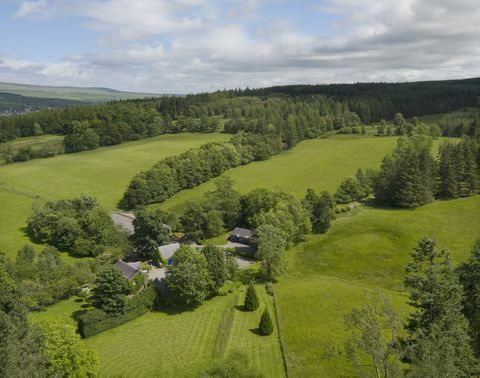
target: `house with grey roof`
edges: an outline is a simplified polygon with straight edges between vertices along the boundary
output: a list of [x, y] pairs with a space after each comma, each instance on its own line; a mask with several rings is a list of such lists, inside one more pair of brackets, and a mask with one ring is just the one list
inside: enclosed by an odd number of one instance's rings
[[171, 243], [166, 245], [158, 247], [158, 249], [162, 257], [166, 262], [167, 260], [167, 265], [169, 266], [171, 265], [173, 261], [173, 257], [175, 253], [180, 247], [180, 243]]
[[251, 240], [253, 233], [251, 230], [243, 228], [237, 227], [235, 227], [230, 233], [230, 241], [243, 244], [249, 245], [251, 244]]
[[128, 263], [121, 260], [118, 260], [114, 265], [115, 268], [121, 272], [124, 278], [130, 281], [131, 280], [138, 274], [141, 272], [140, 265], [141, 267], [141, 262], [128, 262]]
[[[131, 213], [116, 212], [111, 214], [111, 217], [115, 224], [123, 230], [128, 235], [133, 235], [135, 230], [134, 229], [133, 221], [135, 220], [135, 214]], [[172, 233], [172, 227], [167, 224], [163, 224], [164, 229], [168, 231], [168, 233]]]
[[117, 212], [111, 214], [111, 217], [115, 224], [116, 225], [120, 228], [128, 235], [132, 235], [134, 232], [133, 220], [136, 219], [134, 215], [130, 213], [121, 213]]

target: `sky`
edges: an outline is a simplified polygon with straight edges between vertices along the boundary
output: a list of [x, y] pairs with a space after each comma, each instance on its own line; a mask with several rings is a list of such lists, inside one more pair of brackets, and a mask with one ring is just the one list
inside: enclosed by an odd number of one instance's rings
[[42, 85], [90, 86], [153, 93], [191, 93], [229, 88], [255, 88], [275, 85], [378, 81], [401, 81], [432, 80], [480, 76], [480, 0], [198, 0], [0, 0], [0, 81]]

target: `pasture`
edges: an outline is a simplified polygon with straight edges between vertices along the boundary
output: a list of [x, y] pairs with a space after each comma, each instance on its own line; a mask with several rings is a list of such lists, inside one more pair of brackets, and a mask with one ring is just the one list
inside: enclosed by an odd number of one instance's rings
[[300, 244], [288, 251], [289, 271], [279, 279], [276, 289], [283, 340], [286, 346], [289, 373], [290, 377], [347, 376], [352, 374], [351, 367], [344, 355], [343, 350], [347, 336], [344, 324], [344, 316], [364, 301], [364, 290], [382, 289], [403, 317], [408, 313], [407, 296], [403, 288], [404, 267], [409, 262], [409, 254], [421, 237], [428, 236], [436, 238], [439, 247], [449, 249], [454, 266], [467, 257], [475, 239], [480, 237], [480, 196], [468, 198], [437, 202], [412, 210], [402, 210], [367, 208], [358, 209], [336, 219], [326, 234], [310, 236], [307, 242]]
[[[275, 156], [266, 161], [256, 162], [229, 170], [224, 175], [232, 178], [235, 182], [236, 189], [243, 193], [259, 187], [281, 190], [292, 194], [299, 198], [304, 196], [307, 188], [312, 188], [318, 191], [326, 190], [332, 192], [345, 177], [356, 174], [357, 168], [378, 167], [386, 154], [392, 151], [396, 143], [396, 137], [372, 137], [345, 135], [339, 135], [324, 139], [318, 139], [303, 141], [292, 149]], [[166, 210], [177, 212], [182, 211], [185, 201], [199, 198], [207, 191], [214, 189], [214, 179], [191, 189], [182, 191], [161, 204], [160, 207]]]
[[39, 159], [7, 165], [0, 167], [0, 225], [0, 243], [10, 256], [14, 256], [17, 250], [27, 239], [22, 230], [36, 198], [40, 200], [55, 200], [73, 197], [82, 194], [89, 194], [97, 198], [102, 206], [109, 211], [115, 209], [132, 176], [156, 163], [160, 159], [177, 154], [213, 141], [225, 141], [231, 137], [227, 134], [211, 133], [213, 134], [185, 134], [165, 135], [110, 147], [103, 147], [93, 151], [62, 155], [47, 159]]

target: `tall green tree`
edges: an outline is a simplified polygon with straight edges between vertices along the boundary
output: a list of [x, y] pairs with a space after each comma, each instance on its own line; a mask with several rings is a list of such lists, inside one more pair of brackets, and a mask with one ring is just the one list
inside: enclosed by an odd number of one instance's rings
[[473, 246], [471, 254], [468, 260], [459, 266], [458, 270], [460, 282], [464, 290], [463, 307], [463, 312], [469, 322], [473, 348], [477, 357], [480, 357], [480, 272], [480, 239], [478, 239]]
[[[378, 377], [399, 376], [401, 372], [400, 353], [398, 346], [398, 334], [401, 324], [399, 318], [387, 297], [379, 291], [367, 295], [365, 303], [358, 308], [353, 309], [346, 317], [345, 320], [347, 327], [351, 332], [351, 336], [348, 341], [346, 347], [347, 356], [351, 362], [357, 374], [361, 376], [374, 376]], [[366, 360], [371, 362], [365, 365]]]
[[400, 138], [392, 155], [387, 156], [383, 159], [380, 172], [376, 180], [375, 191], [375, 199], [378, 204], [400, 207], [416, 207], [430, 202], [433, 200], [436, 189], [437, 178], [436, 171], [436, 164], [431, 154], [431, 139], [424, 136], [415, 136], [407, 138]]
[[262, 335], [266, 336], [272, 334], [274, 329], [274, 326], [273, 321], [268, 310], [266, 308], [262, 314], [259, 324], [259, 331]]
[[203, 255], [197, 252], [190, 246], [183, 245], [175, 252], [172, 265], [169, 268], [169, 273], [166, 279], [166, 284], [173, 302], [181, 306], [194, 307], [199, 305], [210, 295], [213, 284], [208, 267], [207, 261]]
[[133, 240], [136, 252], [142, 259], [152, 259], [159, 246], [170, 241], [170, 226], [173, 226], [175, 222], [174, 216], [159, 209], [155, 211], [151, 212], [145, 209], [141, 209], [135, 212], [135, 218], [133, 222], [134, 230]]
[[74, 327], [54, 320], [44, 320], [39, 324], [44, 336], [45, 348], [44, 352], [46, 361], [47, 375], [51, 377], [73, 377], [77, 378], [92, 377], [97, 377], [99, 370], [99, 363], [98, 358], [93, 350], [89, 349], [82, 341], [80, 337], [75, 331]]
[[202, 253], [205, 258], [207, 262], [207, 268], [210, 274], [212, 281], [213, 285], [212, 290], [212, 294], [216, 294], [223, 285], [227, 278], [227, 271], [225, 257], [222, 249], [216, 246], [212, 245], [207, 245], [202, 249]]
[[120, 272], [112, 266], [108, 266], [99, 271], [95, 280], [94, 286], [90, 300], [93, 306], [111, 314], [118, 314], [123, 312], [124, 310], [126, 296], [131, 292], [131, 287], [128, 281], [124, 278]]
[[223, 176], [215, 180], [215, 190], [205, 194], [205, 201], [210, 204], [213, 209], [221, 212], [224, 226], [227, 230], [231, 230], [236, 226], [240, 211], [240, 193], [234, 189], [234, 180], [227, 176]]
[[44, 344], [42, 334], [38, 328], [29, 324], [27, 317], [28, 314], [26, 306], [21, 302], [20, 296], [12, 276], [13, 268], [10, 262], [4, 252], [0, 251], [0, 376], [5, 377], [25, 377], [29, 376], [33, 377], [46, 375], [45, 367], [44, 348]]
[[252, 282], [250, 283], [247, 288], [247, 289], [244, 301], [244, 309], [247, 311], [255, 311], [259, 306], [259, 301], [257, 293], [255, 287]]
[[406, 267], [405, 285], [410, 291], [410, 304], [414, 309], [406, 325], [408, 334], [407, 341], [407, 357], [410, 363], [408, 376], [415, 377], [425, 376], [429, 377], [446, 376], [450, 377], [475, 376], [479, 374], [478, 363], [474, 356], [470, 343], [468, 322], [462, 312], [463, 291], [452, 269], [448, 253], [444, 250], [438, 250], [435, 241], [424, 237], [411, 254], [412, 260]]
[[256, 247], [255, 258], [261, 262], [262, 266], [262, 271], [266, 278], [273, 279], [281, 273], [283, 272], [284, 264], [284, 256], [286, 245], [286, 241], [283, 232], [278, 228], [269, 224], [263, 224], [256, 229], [253, 236], [255, 245]]

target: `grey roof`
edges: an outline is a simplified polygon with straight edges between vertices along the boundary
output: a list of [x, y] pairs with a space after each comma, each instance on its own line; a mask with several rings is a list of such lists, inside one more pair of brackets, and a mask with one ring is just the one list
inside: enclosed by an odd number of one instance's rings
[[[135, 219], [135, 215], [131, 213], [125, 213], [117, 212], [111, 214], [111, 217], [115, 224], [119, 226], [129, 235], [130, 235], [134, 234], [134, 230], [133, 221]], [[168, 224], [163, 224], [163, 226], [167, 231], [171, 233], [172, 229]]]
[[170, 259], [174, 254], [180, 247], [180, 244], [178, 243], [172, 243], [170, 244], [158, 247], [158, 249], [164, 259]]
[[135, 262], [127, 263], [121, 260], [118, 260], [114, 265], [115, 268], [118, 269], [127, 280], [130, 280], [136, 276], [140, 271], [140, 262]]
[[135, 215], [128, 213], [113, 213], [112, 212], [111, 217], [115, 224], [119, 226], [128, 234], [133, 234], [134, 232], [133, 220], [135, 219]]
[[235, 227], [230, 233], [231, 236], [234, 236], [248, 239], [251, 238], [252, 234], [252, 231], [248, 229], [237, 227]]

